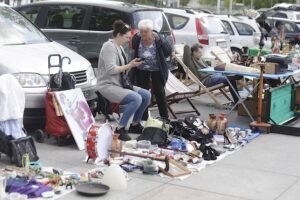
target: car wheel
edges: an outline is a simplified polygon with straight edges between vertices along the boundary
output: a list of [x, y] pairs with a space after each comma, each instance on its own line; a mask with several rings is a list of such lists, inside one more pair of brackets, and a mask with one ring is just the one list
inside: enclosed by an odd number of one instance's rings
[[36, 130], [34, 133], [34, 137], [37, 142], [42, 143], [44, 142], [45, 138], [45, 133], [40, 129]]
[[235, 59], [233, 60], [238, 62], [242, 60], [242, 57], [243, 53], [241, 49], [236, 48], [231, 48], [232, 56], [232, 57]]

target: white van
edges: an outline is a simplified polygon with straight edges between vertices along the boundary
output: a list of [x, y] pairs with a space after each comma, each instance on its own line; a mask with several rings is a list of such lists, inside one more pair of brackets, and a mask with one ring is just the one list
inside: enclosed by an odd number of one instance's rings
[[[75, 52], [49, 39], [37, 28], [20, 14], [4, 4], [0, 4], [0, 75], [8, 73], [15, 75], [25, 92], [26, 98], [26, 102], [24, 118], [25, 122], [29, 122], [32, 118], [37, 119], [45, 116], [44, 112], [45, 102], [45, 94], [47, 90], [47, 84], [49, 79], [48, 70], [48, 56], [51, 54], [59, 54], [63, 57], [65, 56], [71, 58], [71, 64], [64, 63], [63, 67], [63, 71], [69, 72], [76, 77], [76, 87], [81, 88], [87, 100], [91, 102], [96, 98], [95, 92], [97, 81], [92, 68], [90, 62]], [[51, 68], [50, 74], [57, 73], [58, 69]]]

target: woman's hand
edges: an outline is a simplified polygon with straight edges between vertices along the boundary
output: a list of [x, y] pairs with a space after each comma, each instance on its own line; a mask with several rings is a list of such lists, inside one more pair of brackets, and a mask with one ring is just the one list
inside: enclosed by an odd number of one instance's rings
[[143, 61], [138, 58], [133, 59], [132, 62], [131, 60], [129, 64], [130, 68], [136, 67], [143, 63]]

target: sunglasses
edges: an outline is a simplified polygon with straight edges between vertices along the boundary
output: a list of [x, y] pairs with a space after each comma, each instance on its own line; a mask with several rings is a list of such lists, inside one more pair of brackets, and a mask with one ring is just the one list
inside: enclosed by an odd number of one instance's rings
[[128, 25], [126, 24], [120, 29], [123, 30], [130, 30], [132, 28]]

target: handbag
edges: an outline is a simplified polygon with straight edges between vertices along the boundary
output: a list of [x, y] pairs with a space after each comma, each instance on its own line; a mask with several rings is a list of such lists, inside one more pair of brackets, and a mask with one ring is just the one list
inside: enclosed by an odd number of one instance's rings
[[145, 123], [144, 128], [150, 127], [161, 128], [165, 131], [168, 132], [169, 132], [169, 124], [166, 124], [163, 122], [161, 120], [150, 117], [149, 117], [147, 121]]
[[30, 162], [39, 160], [39, 158], [37, 155], [37, 153], [35, 145], [32, 137], [31, 136], [27, 136], [25, 137], [13, 140], [10, 141], [11, 145], [12, 152], [14, 161], [17, 167], [21, 167], [24, 165], [23, 160], [24, 155], [28, 154], [29, 160]]
[[[121, 83], [123, 88], [131, 90], [133, 90], [133, 86], [130, 80], [127, 72], [125, 71], [126, 72], [122, 72], [120, 73], [121, 79]], [[122, 49], [121, 50], [123, 59], [124, 59], [125, 64], [127, 64], [127, 60], [125, 55]], [[120, 65], [122, 63], [120, 57], [119, 56], [119, 61]]]
[[129, 79], [129, 77], [127, 73], [126, 72], [122, 72], [120, 73], [121, 77], [121, 81], [122, 87], [126, 89], [133, 90], [133, 86]]
[[160, 146], [167, 146], [168, 142], [168, 134], [169, 126], [157, 119], [149, 118], [146, 123], [143, 130], [142, 134], [137, 138], [137, 141], [143, 140], [147, 140], [151, 142], [151, 144], [157, 145]]

